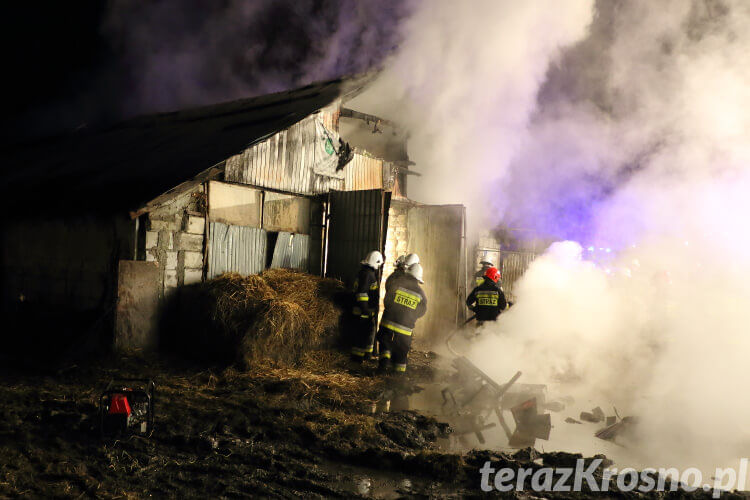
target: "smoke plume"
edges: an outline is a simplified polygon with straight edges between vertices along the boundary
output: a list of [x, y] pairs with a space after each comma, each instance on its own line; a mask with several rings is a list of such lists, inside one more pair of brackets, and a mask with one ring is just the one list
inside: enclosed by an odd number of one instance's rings
[[385, 116], [405, 125], [410, 132], [409, 155], [420, 167], [424, 177], [410, 186], [409, 196], [428, 203], [461, 201], [469, 205], [473, 224], [493, 222], [488, 204], [501, 193], [488, 190], [489, 186], [507, 175], [512, 159], [518, 155], [531, 118], [537, 107], [537, 93], [544, 80], [550, 63], [560, 57], [562, 49], [584, 37], [592, 17], [592, 3], [584, 0], [568, 1], [563, 9], [553, 8], [548, 2], [521, 2], [482, 0], [459, 5], [448, 1], [421, 3], [412, 16], [402, 24], [404, 39], [373, 87], [351, 106]]
[[[445, 3], [420, 10], [410, 19], [406, 39], [370, 100], [408, 102], [389, 115], [411, 125], [410, 152], [424, 171], [422, 199], [428, 202], [463, 202], [468, 204], [470, 221], [526, 228], [572, 242], [556, 244], [533, 264], [516, 288], [517, 303], [495, 326], [487, 326], [470, 357], [502, 380], [520, 368], [529, 382], [563, 382], [603, 404], [616, 403], [623, 412], [642, 416], [643, 446], [636, 451], [643, 464], [678, 466], [718, 464], [748, 452], [750, 403], [746, 396], [750, 314], [750, 254], [747, 250], [750, 237], [750, 84], [750, 6], [742, 0], [601, 1], [591, 3], [477, 2], [469, 9], [456, 9]], [[612, 248], [612, 254], [600, 254], [599, 248]]]
[[287, 90], [314, 82], [366, 71], [379, 64], [397, 43], [396, 28], [400, 19], [408, 12], [408, 5], [392, 1], [373, 3], [328, 0], [320, 1], [247, 1], [232, 0], [208, 4], [198, 1], [165, 1], [153, 4], [121, 0], [112, 4], [103, 29], [118, 50], [132, 83], [127, 104], [138, 112], [180, 108]]
[[[38, 12], [27, 13], [26, 25], [16, 26], [8, 44], [14, 55], [10, 71], [27, 84], [16, 83], [18, 98], [12, 105], [10, 115], [1, 119], [2, 144], [81, 127], [93, 128], [137, 115], [182, 109], [293, 89], [315, 82], [364, 72], [380, 65], [400, 40], [398, 25], [410, 11], [410, 3], [399, 1], [359, 2], [351, 0], [226, 0], [207, 2], [199, 0], [146, 2], [117, 0], [99, 5], [64, 5], [53, 22], [40, 23]], [[35, 32], [34, 43], [16, 56], [18, 45], [28, 38], [28, 32]], [[59, 21], [68, 17], [76, 20], [72, 26]]]

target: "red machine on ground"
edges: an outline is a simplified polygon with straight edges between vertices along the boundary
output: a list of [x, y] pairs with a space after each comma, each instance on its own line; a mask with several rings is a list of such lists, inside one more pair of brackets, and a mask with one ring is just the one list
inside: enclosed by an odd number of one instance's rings
[[100, 396], [99, 409], [100, 430], [103, 438], [123, 437], [129, 435], [138, 435], [149, 437], [153, 434], [155, 385], [151, 379], [138, 379], [124, 378], [110, 381]]

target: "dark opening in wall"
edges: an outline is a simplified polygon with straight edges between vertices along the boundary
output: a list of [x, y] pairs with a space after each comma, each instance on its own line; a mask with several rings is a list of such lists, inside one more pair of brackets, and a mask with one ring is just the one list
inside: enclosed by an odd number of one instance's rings
[[146, 261], [146, 226], [148, 222], [148, 214], [144, 214], [139, 216], [137, 220], [137, 230], [135, 250], [135, 260]]
[[275, 249], [279, 234], [279, 232], [268, 231], [267, 233], [266, 260], [264, 268], [268, 270], [271, 266]]

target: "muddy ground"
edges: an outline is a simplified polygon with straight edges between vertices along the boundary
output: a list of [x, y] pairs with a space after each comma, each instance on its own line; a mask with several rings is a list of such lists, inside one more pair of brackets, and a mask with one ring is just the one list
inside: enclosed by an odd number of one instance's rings
[[[260, 363], [244, 373], [233, 369], [207, 369], [173, 361], [132, 358], [103, 360], [92, 364], [77, 364], [51, 370], [7, 369], [1, 372], [0, 399], [4, 413], [0, 422], [0, 497], [48, 498], [243, 497], [297, 498], [302, 497], [365, 498], [428, 497], [481, 497], [479, 468], [489, 459], [496, 466], [559, 466], [574, 462], [578, 456], [564, 453], [539, 454], [529, 449], [511, 455], [483, 451], [460, 454], [444, 452], [438, 444], [450, 434], [450, 426], [392, 404], [391, 411], [373, 413], [373, 405], [387, 392], [407, 396], [435, 378], [436, 354], [413, 351], [407, 378], [374, 376], [374, 364], [353, 369], [345, 355], [332, 351], [312, 352], [298, 369]], [[118, 440], [101, 440], [96, 427], [97, 398], [110, 377], [152, 377], [157, 385], [155, 432], [150, 439], [135, 437]], [[530, 498], [521, 492], [509, 494]], [[577, 497], [596, 496], [584, 492]]]

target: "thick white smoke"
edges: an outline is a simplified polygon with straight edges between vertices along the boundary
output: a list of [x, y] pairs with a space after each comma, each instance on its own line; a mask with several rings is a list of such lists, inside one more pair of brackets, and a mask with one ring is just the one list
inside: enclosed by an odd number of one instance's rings
[[750, 259], [736, 259], [730, 252], [720, 254], [695, 242], [665, 238], [628, 249], [605, 268], [579, 258], [588, 251], [573, 242], [557, 243], [532, 265], [516, 288], [517, 302], [495, 325], [485, 327], [481, 338], [467, 355], [501, 381], [518, 369], [524, 371], [524, 381], [557, 384], [562, 392], [570, 392], [605, 408], [617, 407], [621, 413], [642, 416], [642, 442], [633, 455], [641, 465], [715, 467], [747, 454], [750, 436], [746, 423], [750, 417], [750, 401], [746, 398], [750, 312], [746, 306], [750, 298]]
[[497, 204], [501, 216], [514, 209], [528, 220], [547, 217], [542, 226], [555, 227], [550, 198], [563, 186], [591, 193], [584, 180], [592, 177], [610, 185], [608, 196], [595, 200], [598, 211], [591, 219], [590, 243], [622, 249], [616, 260], [598, 268], [576, 257], [589, 252], [572, 243], [557, 245], [531, 266], [517, 289], [517, 304], [475, 349], [474, 355], [483, 365], [525, 370], [538, 381], [566, 380], [603, 405], [615, 402], [621, 411], [642, 416], [643, 445], [636, 452], [644, 464], [685, 466], [720, 466], [750, 451], [750, 401], [747, 397], [750, 309], [750, 221], [750, 60], [750, 6], [745, 2], [639, 2], [617, 3], [612, 16], [610, 43], [605, 45], [608, 64], [599, 90], [606, 93], [607, 111], [588, 102], [560, 99], [537, 116], [510, 171], [503, 179], [508, 202]]
[[354, 103], [354, 107], [382, 115], [403, 124], [410, 132], [409, 155], [418, 165], [423, 177], [409, 186], [409, 197], [428, 203], [465, 202], [472, 213], [470, 220], [473, 226], [492, 221], [487, 205], [496, 195], [488, 187], [504, 176], [513, 157], [517, 154], [529, 120], [536, 108], [536, 97], [550, 62], [558, 57], [562, 48], [584, 37], [593, 14], [593, 3], [589, 0], [567, 1], [562, 8], [551, 2], [515, 2], [508, 0], [483, 0], [459, 3], [441, 0], [422, 2], [404, 26], [404, 40], [372, 88]]
[[[532, 265], [517, 288], [517, 303], [473, 350], [473, 359], [502, 380], [520, 368], [529, 382], [566, 381], [593, 400], [617, 404], [622, 413], [641, 415], [645, 446], [637, 450], [645, 464], [676, 466], [721, 464], [750, 450], [748, 379], [750, 307], [750, 67], [750, 4], [742, 0], [598, 1], [594, 6], [589, 2], [475, 2], [467, 4], [428, 2], [409, 22], [406, 42], [373, 90], [360, 101], [373, 111], [408, 124], [412, 132], [410, 153], [426, 176], [409, 188], [423, 202], [466, 202], [471, 222], [517, 223], [586, 241], [558, 244]], [[616, 248], [616, 259], [599, 268], [578, 257], [591, 244]], [[396, 110], [386, 108], [388, 102], [399, 103]]]

